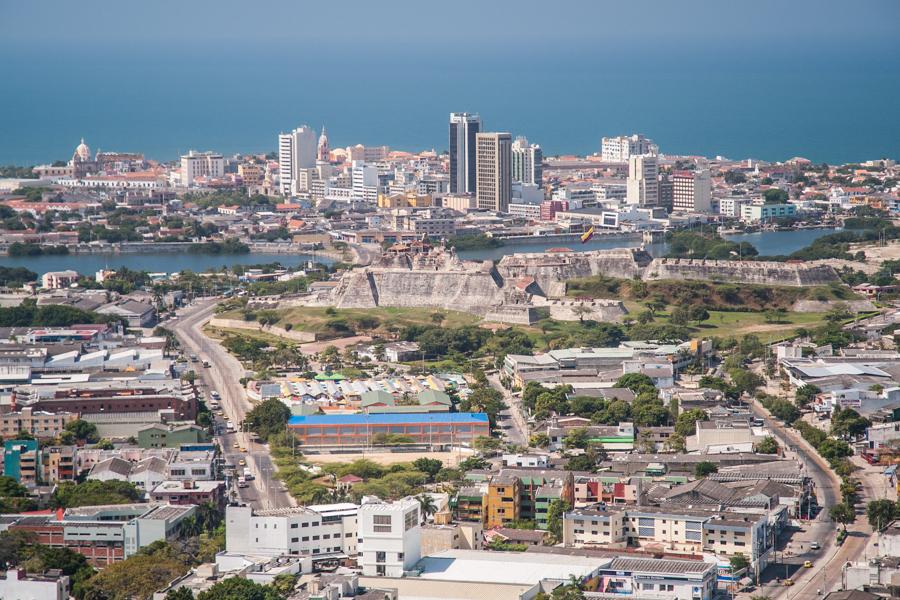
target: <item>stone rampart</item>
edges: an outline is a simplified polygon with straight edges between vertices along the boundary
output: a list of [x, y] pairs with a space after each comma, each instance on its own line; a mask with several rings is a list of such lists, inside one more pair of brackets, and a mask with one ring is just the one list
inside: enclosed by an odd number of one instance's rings
[[652, 261], [644, 273], [644, 280], [686, 280], [798, 287], [824, 285], [842, 282], [833, 268], [825, 265], [809, 265], [768, 261], [731, 261], [659, 258]]

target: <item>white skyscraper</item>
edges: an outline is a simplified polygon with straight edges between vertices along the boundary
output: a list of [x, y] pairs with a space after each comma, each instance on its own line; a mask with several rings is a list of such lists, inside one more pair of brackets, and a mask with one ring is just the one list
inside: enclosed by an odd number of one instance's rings
[[638, 155], [630, 157], [628, 161], [629, 167], [628, 177], [626, 183], [626, 200], [628, 204], [643, 206], [657, 206], [659, 202], [658, 161], [656, 156], [650, 155]]
[[451, 113], [449, 127], [450, 181], [450, 193], [474, 193], [476, 189], [476, 136], [480, 132], [482, 124], [479, 115], [466, 113]]
[[478, 133], [476, 137], [477, 174], [476, 197], [477, 208], [506, 213], [511, 197], [511, 137], [509, 133]]
[[540, 186], [542, 185], [542, 151], [539, 145], [530, 144], [526, 138], [519, 136], [512, 144], [511, 150], [512, 170], [512, 181]]
[[640, 134], [634, 134], [630, 136], [603, 137], [601, 145], [601, 156], [604, 161], [611, 162], [628, 162], [631, 156], [649, 154], [658, 155], [658, 146], [649, 139]]
[[192, 150], [188, 154], [181, 157], [181, 182], [183, 186], [190, 187], [194, 185], [195, 179], [200, 177], [211, 178], [223, 177], [224, 173], [224, 158], [222, 154], [211, 152], [199, 152]]
[[368, 164], [363, 161], [352, 161], [351, 174], [352, 198], [355, 200], [365, 201], [373, 204], [377, 203], [379, 187], [378, 168], [374, 165]]
[[316, 167], [317, 151], [317, 137], [314, 131], [306, 124], [288, 133], [279, 134], [279, 158], [280, 190], [283, 195], [290, 195], [304, 190], [299, 189], [300, 171], [304, 169], [312, 169]]
[[710, 173], [708, 169], [694, 171], [676, 171], [671, 176], [673, 189], [672, 196], [673, 205], [672, 210], [678, 212], [709, 212], [711, 208], [711, 184]]

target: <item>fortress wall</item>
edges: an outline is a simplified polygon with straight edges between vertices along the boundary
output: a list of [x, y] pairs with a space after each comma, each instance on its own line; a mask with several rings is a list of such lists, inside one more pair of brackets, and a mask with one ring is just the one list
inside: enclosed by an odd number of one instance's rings
[[650, 257], [642, 251], [629, 249], [614, 249], [580, 253], [573, 252], [561, 253], [508, 255], [502, 259], [498, 265], [497, 270], [504, 279], [532, 276], [538, 285], [549, 297], [560, 297], [565, 295], [565, 280], [595, 276], [629, 279], [642, 276], [644, 263], [650, 263]]
[[808, 267], [803, 265], [774, 262], [698, 260], [686, 259], [654, 259], [646, 271], [644, 277], [649, 280], [694, 280], [716, 282], [786, 286], [797, 287], [811, 285], [826, 285], [840, 280], [833, 268], [825, 266]]

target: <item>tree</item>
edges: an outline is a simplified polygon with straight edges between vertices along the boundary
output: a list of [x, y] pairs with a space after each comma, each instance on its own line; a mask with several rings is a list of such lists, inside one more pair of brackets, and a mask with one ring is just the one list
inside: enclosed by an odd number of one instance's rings
[[665, 445], [666, 449], [671, 452], [682, 453], [686, 451], [686, 441], [683, 436], [677, 434], [673, 434], [666, 440]]
[[423, 494], [416, 496], [417, 501], [419, 502], [420, 512], [422, 516], [422, 521], [425, 522], [429, 516], [437, 512], [437, 506], [433, 498], [430, 494]]
[[777, 454], [781, 448], [773, 436], [766, 436], [763, 440], [756, 444], [755, 451], [760, 454]]
[[718, 467], [716, 464], [709, 461], [701, 461], [696, 464], [695, 467], [694, 473], [697, 478], [704, 478], [710, 474], [718, 471]]
[[691, 310], [687, 307], [679, 306], [672, 311], [669, 320], [672, 325], [686, 325], [692, 318]]
[[636, 393], [640, 391], [643, 388], [653, 388], [654, 386], [652, 379], [647, 375], [640, 373], [627, 373], [618, 378], [614, 387], [626, 388]]
[[547, 512], [547, 530], [557, 543], [562, 540], [562, 532], [563, 518], [564, 514], [572, 508], [564, 499], [557, 498], [552, 500], [549, 504]]
[[282, 401], [276, 398], [270, 398], [257, 405], [249, 412], [245, 415], [245, 423], [249, 429], [258, 435], [262, 440], [267, 441], [270, 435], [283, 431], [286, 427], [287, 422], [291, 415], [290, 410]]
[[707, 309], [702, 306], [693, 306], [690, 310], [690, 319], [697, 322], [698, 326], [704, 321], [709, 319], [710, 315]]
[[460, 471], [464, 472], [472, 470], [480, 470], [488, 468], [488, 462], [483, 458], [475, 456], [472, 456], [465, 459], [459, 463], [459, 467]]
[[737, 572], [747, 568], [750, 566], [750, 562], [743, 553], [737, 553], [730, 558], [730, 563], [733, 571]]
[[28, 492], [27, 488], [16, 481], [14, 478], [6, 476], [0, 476], [0, 498], [13, 497], [23, 497], [27, 496]]
[[548, 447], [550, 442], [549, 437], [546, 433], [536, 433], [531, 435], [529, 442], [529, 446], [540, 448], [544, 448]]
[[795, 396], [795, 402], [799, 408], [804, 408], [822, 391], [819, 387], [810, 384], [806, 384], [797, 389]]
[[729, 372], [736, 393], [740, 396], [744, 391], [752, 395], [755, 391], [765, 383], [761, 376], [746, 369], [736, 369]]
[[81, 419], [77, 419], [68, 423], [64, 426], [64, 430], [71, 433], [76, 440], [88, 443], [95, 443], [99, 441], [99, 437], [96, 425]]
[[855, 512], [852, 506], [850, 506], [845, 503], [840, 503], [830, 507], [829, 512], [829, 516], [833, 521], [842, 525], [845, 532], [847, 525], [855, 521]]
[[597, 469], [597, 458], [596, 454], [588, 452], [569, 458], [565, 466], [565, 469], [571, 471], [576, 471], [595, 472]]
[[900, 510], [894, 502], [888, 499], [880, 499], [869, 502], [866, 509], [867, 519], [871, 527], [876, 531], [882, 531], [896, 516], [900, 515]]
[[258, 584], [242, 577], [232, 577], [215, 584], [207, 590], [198, 594], [195, 600], [283, 600], [283, 596], [272, 586]]
[[168, 592], [165, 597], [165, 600], [194, 600], [194, 595], [190, 588], [184, 587], [173, 589]]
[[5, 568], [17, 565], [23, 556], [23, 551], [26, 546], [36, 542], [36, 536], [32, 531], [12, 530], [0, 532], [0, 567]]
[[132, 484], [128, 482], [115, 480], [104, 481], [94, 480], [89, 480], [81, 483], [67, 482], [60, 483], [54, 492], [52, 503], [58, 508], [70, 508], [84, 506], [93, 506], [111, 504], [124, 504], [140, 502], [143, 498], [143, 493]]
[[586, 427], [578, 427], [570, 429], [563, 439], [563, 444], [566, 449], [580, 448], [581, 449], [587, 448], [590, 442], [590, 435]]
[[863, 417], [853, 409], [848, 408], [846, 409], [835, 409], [832, 415], [831, 424], [831, 431], [832, 435], [843, 438], [854, 439], [865, 433], [867, 429], [871, 424], [869, 420]]
[[129, 600], [133, 598], [144, 600], [151, 599], [154, 592], [165, 587], [172, 581], [187, 572], [188, 566], [175, 558], [138, 553], [123, 561], [112, 564], [104, 568], [101, 572], [83, 584], [84, 598], [104, 598], [110, 600]]
[[415, 470], [428, 474], [429, 481], [434, 481], [436, 475], [443, 467], [443, 462], [438, 459], [433, 459], [425, 457], [421, 457], [413, 461], [412, 465]]
[[502, 443], [500, 439], [487, 436], [480, 436], [472, 441], [472, 447], [476, 450], [484, 454], [492, 453], [497, 451], [501, 447]]
[[703, 409], [691, 409], [678, 415], [675, 426], [675, 432], [684, 437], [694, 435], [696, 430], [695, 423], [699, 421], [708, 421], [708, 414]]

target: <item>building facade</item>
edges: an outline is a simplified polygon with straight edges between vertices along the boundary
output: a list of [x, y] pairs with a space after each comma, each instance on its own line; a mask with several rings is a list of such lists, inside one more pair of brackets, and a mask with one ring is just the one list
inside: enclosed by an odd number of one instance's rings
[[450, 113], [449, 130], [449, 154], [450, 190], [451, 194], [462, 193], [475, 193], [477, 180], [476, 161], [476, 136], [480, 132], [482, 124], [478, 114], [463, 113]]
[[476, 137], [476, 168], [477, 172], [476, 191], [476, 204], [478, 208], [504, 213], [508, 212], [508, 207], [511, 196], [511, 137], [509, 133], [479, 133]]
[[199, 178], [219, 178], [224, 176], [224, 159], [223, 155], [213, 152], [198, 152], [191, 150], [188, 154], [181, 157], [181, 184], [186, 187], [190, 187], [195, 185], [195, 180]]
[[376, 502], [363, 504], [359, 510], [359, 535], [360, 539], [358, 563], [364, 576], [377, 576], [400, 577], [417, 563], [421, 557], [421, 524], [419, 502], [414, 498], [408, 498], [390, 503]]
[[711, 183], [709, 170], [702, 169], [695, 171], [676, 171], [671, 175], [672, 187], [672, 210], [676, 212], [711, 212]]
[[542, 186], [542, 151], [539, 145], [532, 144], [524, 137], [517, 137], [511, 146], [512, 176], [512, 181]]
[[419, 414], [381, 413], [375, 414], [326, 415], [293, 416], [289, 419], [288, 428], [296, 437], [299, 445], [350, 447], [369, 447], [390, 435], [401, 436], [413, 443], [433, 445], [446, 445], [471, 442], [477, 437], [490, 435], [487, 415], [483, 413], [429, 413]]
[[300, 174], [303, 169], [315, 169], [317, 156], [317, 138], [315, 133], [307, 124], [302, 126], [290, 132], [280, 134], [278, 138], [280, 190], [283, 195], [288, 196], [307, 189], [300, 189]]
[[628, 160], [629, 169], [626, 184], [626, 199], [627, 203], [640, 206], [657, 206], [659, 202], [659, 174], [657, 157], [652, 155], [633, 155]]
[[628, 136], [604, 137], [601, 142], [601, 157], [603, 161], [610, 162], [627, 162], [633, 156], [653, 154], [654, 155], [658, 154], [658, 146], [649, 139], [639, 133]]
[[225, 513], [226, 527], [226, 550], [230, 552], [263, 556], [310, 555], [314, 558], [331, 558], [343, 555], [356, 556], [358, 540], [358, 506], [348, 503], [340, 504], [265, 510], [254, 510], [248, 506], [228, 506]]

